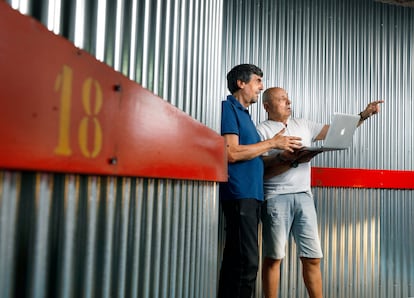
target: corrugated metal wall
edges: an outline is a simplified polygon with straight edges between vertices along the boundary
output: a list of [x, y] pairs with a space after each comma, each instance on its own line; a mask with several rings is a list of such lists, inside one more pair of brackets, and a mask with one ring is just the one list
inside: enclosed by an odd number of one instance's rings
[[[320, 166], [413, 170], [414, 166], [413, 155], [414, 139], [411, 133], [414, 129], [414, 123], [411, 109], [414, 92], [414, 8], [410, 8], [380, 3], [369, 0], [317, 0], [313, 1], [303, 0], [286, 1], [282, 0], [238, 1], [226, 1], [224, 13], [225, 38], [223, 43], [225, 68], [230, 69], [233, 65], [244, 62], [254, 63], [263, 68], [265, 87], [278, 86], [284, 87], [291, 96], [294, 116], [325, 122], [329, 122], [333, 112], [358, 113], [372, 100], [384, 99], [383, 112], [375, 119], [371, 119], [357, 131], [353, 150], [318, 156], [314, 164]], [[258, 122], [267, 118], [260, 102], [251, 108], [253, 117]]]
[[[414, 62], [414, 10], [365, 0], [291, 0], [225, 1], [222, 8], [222, 1], [134, 1], [37, 1], [13, 0], [8, 2], [24, 13], [35, 16], [50, 28], [167, 100], [197, 119], [218, 131], [220, 118], [220, 99], [226, 95], [225, 74], [236, 63], [252, 62], [264, 68], [266, 86], [278, 85], [287, 89], [292, 99], [295, 116], [328, 122], [333, 111], [357, 113], [372, 99], [385, 99], [382, 113], [362, 126], [355, 136], [353, 148], [346, 152], [327, 153], [314, 159], [315, 166], [413, 170], [413, 121], [412, 117]], [[218, 208], [216, 204], [216, 185], [212, 183], [191, 183], [180, 181], [69, 176], [7, 172], [0, 173], [0, 210], [1, 288], [5, 297], [14, 291], [45, 293], [79, 294], [77, 285], [84, 286], [85, 296], [135, 290], [143, 297], [163, 296], [164, 290], [178, 297], [212, 297], [217, 275], [211, 267], [217, 266], [214, 234], [218, 224], [215, 220]], [[322, 269], [326, 297], [414, 297], [413, 191], [406, 190], [374, 190], [314, 188], [319, 217], [319, 224], [324, 254]], [[304, 297], [305, 293], [295, 252], [295, 245], [291, 245], [284, 263], [280, 297]], [[167, 232], [166, 222], [193, 225], [195, 220], [205, 220], [198, 230]], [[266, 119], [260, 103], [250, 109], [256, 122]], [[194, 275], [190, 269], [201, 260], [203, 271]], [[194, 244], [191, 237], [199, 237], [198, 232], [212, 233]], [[25, 259], [13, 258], [14, 253], [24, 255], [25, 249], [31, 252]], [[167, 220], [160, 226], [154, 226], [162, 214]], [[195, 252], [197, 259], [188, 259], [188, 251]], [[170, 252], [179, 254], [177, 258], [167, 259]], [[14, 280], [23, 271], [25, 280]], [[89, 232], [78, 230], [82, 222]], [[159, 245], [169, 242], [172, 246], [164, 249]], [[261, 295], [260, 277], [256, 297]], [[141, 242], [142, 237], [154, 242]], [[219, 237], [219, 253], [223, 243]], [[18, 288], [22, 281], [27, 288]], [[139, 207], [140, 197], [145, 207]], [[33, 225], [23, 225], [24, 220]]]
[[[158, 179], [86, 176], [0, 171], [0, 294], [2, 298], [17, 297], [216, 297], [218, 211], [217, 183]], [[216, 79], [221, 77], [222, 1], [122, 0], [118, 1], [102, 0], [41, 0], [7, 0], [12, 7], [39, 20], [52, 31], [69, 39], [77, 46], [89, 52], [102, 61], [176, 106], [188, 114], [212, 128], [217, 129], [220, 119], [219, 108], [224, 82]]]
[[[245, 62], [255, 63], [263, 68], [265, 87], [278, 86], [284, 87], [291, 96], [294, 116], [328, 123], [333, 112], [359, 113], [371, 100], [385, 99], [381, 114], [369, 120], [357, 131], [352, 149], [342, 152], [323, 153], [314, 160], [313, 165], [325, 167], [341, 167], [404, 170], [413, 170], [414, 124], [413, 118], [414, 62], [414, 9], [378, 3], [370, 0], [297, 0], [289, 1], [279, 0], [239, 1], [226, 1], [224, 12], [225, 39], [223, 43], [225, 68], [230, 69], [233, 65]], [[321, 188], [313, 188], [319, 216], [319, 225], [324, 254], [322, 269], [325, 297], [414, 297], [414, 229], [412, 217], [414, 213], [414, 192], [409, 190], [380, 190]], [[291, 240], [283, 268], [280, 297], [306, 297], [295, 247]], [[257, 123], [267, 118], [260, 103], [250, 109]], [[258, 280], [257, 298], [261, 296], [261, 284]]]
[[[326, 188], [313, 188], [319, 219], [319, 227], [324, 257], [321, 264], [323, 275], [324, 291], [325, 297], [412, 297], [414, 288], [414, 257], [412, 252], [414, 247], [413, 218], [414, 203], [412, 191], [394, 190]], [[296, 256], [296, 248], [294, 242], [290, 238], [288, 253], [282, 275], [281, 297], [305, 297], [306, 290], [300, 278], [300, 263]]]
[[217, 274], [217, 245], [218, 207], [215, 183], [133, 178], [99, 177], [51, 174], [21, 173], [2, 171], [0, 176], [0, 294], [2, 298], [17, 297], [215, 297]]
[[52, 31], [69, 39], [78, 47], [87, 51], [97, 58], [153, 92], [213, 129], [217, 129], [220, 119], [220, 101], [226, 85], [223, 79], [221, 58], [222, 40], [222, 1], [210, 0], [197, 1], [189, 0], [87, 0], [43, 0], [39, 1], [29, 0], [6, 0], [15, 8], [25, 14], [33, 16], [39, 20]]

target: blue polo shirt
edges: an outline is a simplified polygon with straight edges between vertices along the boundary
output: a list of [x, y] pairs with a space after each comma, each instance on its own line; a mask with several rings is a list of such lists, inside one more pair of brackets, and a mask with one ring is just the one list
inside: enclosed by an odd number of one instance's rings
[[[228, 163], [228, 182], [220, 184], [219, 196], [221, 200], [232, 199], [252, 199], [263, 200], [263, 180], [264, 166], [261, 157], [256, 157], [254, 159], [232, 163]], [[261, 141], [254, 124], [247, 109], [242, 106], [232, 95], [229, 95], [226, 100], [222, 102], [221, 135], [230, 134], [235, 134], [239, 136], [239, 144], [242, 145], [254, 144]]]

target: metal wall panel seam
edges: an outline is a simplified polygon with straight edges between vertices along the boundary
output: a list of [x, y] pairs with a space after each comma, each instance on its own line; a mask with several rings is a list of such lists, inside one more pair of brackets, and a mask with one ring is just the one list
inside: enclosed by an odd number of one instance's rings
[[60, 23], [61, 17], [60, 13], [61, 11], [61, 1], [50, 1], [47, 6], [44, 7], [47, 9], [47, 28], [52, 31], [56, 34], [59, 34], [61, 31], [61, 21]]
[[47, 267], [50, 260], [48, 260], [48, 253], [49, 253], [47, 244], [49, 229], [50, 205], [52, 197], [52, 192], [53, 176], [46, 174], [36, 174], [35, 207], [35, 233], [32, 253], [33, 261], [30, 274], [31, 282], [29, 289], [32, 297], [45, 297], [48, 284], [48, 274]]
[[117, 2], [116, 0], [115, 23], [115, 37], [113, 43], [113, 48], [114, 54], [113, 61], [112, 65], [115, 70], [120, 72], [123, 73], [122, 64], [123, 66], [122, 60], [123, 54], [122, 56], [123, 46], [123, 24], [125, 23], [123, 19], [126, 17], [124, 12], [125, 10], [124, 1], [122, 0], [118, 0]]
[[7, 0], [7, 1], [14, 9], [18, 9], [20, 11], [24, 14], [29, 14], [30, 12], [30, 8], [29, 3], [30, 5], [30, 0]]
[[113, 248], [114, 228], [115, 212], [117, 187], [116, 182], [116, 177], [108, 177], [106, 181], [104, 197], [106, 207], [105, 211], [104, 228], [103, 260], [102, 290], [102, 297], [108, 298], [111, 297], [112, 287], [112, 270], [113, 272], [112, 264], [112, 260], [114, 252]]
[[118, 283], [118, 297], [125, 297], [126, 295], [127, 264], [128, 262], [127, 258], [129, 246], [128, 247], [129, 224], [129, 211], [131, 195], [131, 178], [127, 177], [122, 178], [118, 178], [122, 184], [122, 188], [120, 192], [121, 196], [120, 217], [120, 224], [119, 224], [121, 232], [119, 236], [119, 258]]
[[183, 227], [181, 240], [182, 248], [182, 252], [181, 256], [182, 262], [183, 282], [182, 286], [183, 288], [182, 297], [186, 297], [190, 298], [190, 279], [190, 268], [192, 261], [193, 255], [191, 239], [192, 221], [191, 223], [190, 217], [191, 211], [193, 207], [193, 202], [191, 199], [191, 194], [193, 190], [193, 185], [190, 181], [190, 183], [185, 189], [184, 193], [185, 195], [182, 199], [186, 210], [182, 210], [182, 225]]
[[196, 290], [200, 290], [195, 288], [196, 280], [200, 279], [199, 271], [203, 265], [196, 261], [199, 260], [198, 255], [200, 247], [199, 244], [200, 239], [202, 236], [202, 232], [199, 223], [202, 217], [198, 216], [194, 216], [194, 214], [198, 214], [198, 210], [200, 210], [200, 198], [199, 198], [196, 190], [197, 188], [197, 182], [191, 182], [190, 181], [191, 185], [188, 198], [190, 202], [191, 206], [188, 210], [187, 217], [189, 225], [188, 239], [187, 242], [189, 242], [189, 249], [191, 257], [189, 258], [188, 263], [189, 283], [188, 287], [189, 291], [187, 297], [197, 297]]
[[171, 266], [173, 252], [172, 251], [172, 243], [174, 239], [171, 236], [172, 232], [171, 230], [173, 226], [172, 223], [172, 216], [174, 212], [174, 207], [173, 203], [176, 199], [174, 196], [173, 190], [177, 182], [170, 180], [164, 181], [165, 186], [165, 190], [163, 193], [163, 204], [162, 208], [164, 212], [163, 216], [162, 227], [162, 237], [161, 241], [162, 245], [162, 250], [160, 255], [161, 259], [161, 265], [160, 269], [161, 281], [159, 286], [160, 288], [160, 297], [167, 297], [173, 295], [171, 288], [173, 288], [170, 282], [170, 276], [172, 271]]
[[98, 208], [101, 202], [100, 199], [101, 196], [100, 191], [101, 179], [95, 176], [91, 176], [86, 179], [87, 184], [86, 189], [87, 213], [87, 221], [86, 232], [88, 236], [85, 245], [85, 264], [83, 269], [85, 272], [85, 278], [83, 292], [83, 297], [88, 298], [95, 297], [95, 276], [97, 272], [96, 267], [96, 259], [98, 243], [97, 242], [98, 218]]
[[151, 10], [151, 5], [153, 1], [147, 0], [144, 1], [143, 22], [143, 28], [141, 29], [143, 33], [143, 40], [141, 41], [143, 46], [142, 59], [142, 64], [141, 73], [142, 77], [141, 82], [142, 86], [145, 88], [151, 89], [149, 85], [148, 86], [149, 81], [148, 77], [150, 73], [148, 62], [149, 62], [149, 51], [155, 50], [148, 47], [152, 44], [152, 39], [150, 42], [150, 21], [152, 20], [151, 15], [152, 11]]
[[142, 226], [145, 226], [145, 223], [142, 219], [143, 214], [144, 210], [143, 202], [143, 198], [146, 191], [143, 179], [141, 178], [137, 178], [133, 180], [135, 185], [135, 190], [132, 194], [131, 200], [132, 204], [131, 209], [134, 215], [132, 224], [134, 232], [132, 236], [133, 247], [132, 260], [130, 260], [131, 264], [131, 276], [130, 278], [131, 282], [130, 297], [143, 297], [142, 293], [144, 286], [141, 281], [144, 281], [144, 277], [147, 273], [146, 268], [142, 266], [141, 261], [143, 261], [140, 254], [141, 248]]
[[106, 37], [107, 33], [106, 30], [106, 26], [105, 26], [107, 21], [106, 17], [107, 13], [107, 1], [105, 0], [100, 0], [97, 4], [97, 12], [96, 29], [96, 33], [94, 37], [95, 47], [95, 57], [100, 61], [104, 61], [105, 54], [106, 48]]
[[[203, 35], [194, 30], [194, 50], [192, 55], [192, 59], [194, 67], [193, 81], [194, 83], [191, 94], [191, 115], [203, 123], [206, 123], [207, 126], [211, 127], [206, 119], [204, 119], [205, 115], [200, 111], [202, 106], [200, 99], [205, 98], [209, 100], [208, 96], [202, 96], [208, 93], [203, 90], [202, 80], [203, 76], [202, 75], [204, 68], [199, 58], [203, 51], [203, 45], [202, 41], [204, 40]], [[201, 12], [204, 2], [196, 1], [194, 5], [194, 27], [200, 29], [198, 30], [202, 32], [204, 25], [202, 21], [203, 19], [203, 15]]]
[[191, 102], [195, 96], [192, 96], [192, 88], [190, 87], [195, 85], [193, 74], [194, 64], [193, 65], [192, 55], [189, 54], [191, 50], [195, 49], [194, 44], [194, 8], [193, 1], [189, 0], [183, 2], [186, 3], [186, 8], [182, 7], [184, 19], [187, 21], [186, 28], [187, 28], [186, 37], [184, 40], [185, 44], [183, 44], [185, 51], [183, 51], [183, 55], [182, 59], [183, 66], [182, 70], [183, 76], [183, 94], [181, 95], [183, 100], [183, 106], [182, 110], [192, 116], [191, 111], [192, 106]]
[[160, 258], [163, 246], [162, 239], [162, 223], [164, 219], [164, 210], [163, 206], [164, 202], [164, 196], [165, 190], [164, 185], [164, 181], [160, 180], [161, 181], [156, 181], [155, 188], [154, 196], [153, 201], [153, 219], [151, 224], [153, 227], [151, 233], [152, 235], [150, 243], [151, 243], [151, 264], [149, 268], [152, 272], [151, 277], [151, 283], [153, 290], [151, 294], [152, 297], [159, 297], [160, 287], [159, 289], [160, 279], [161, 273], [163, 269], [162, 263]]
[[208, 223], [206, 226], [209, 232], [209, 238], [207, 239], [208, 243], [206, 243], [204, 247], [205, 247], [209, 256], [206, 265], [207, 270], [206, 279], [204, 285], [207, 289], [210, 297], [216, 296], [216, 290], [218, 287], [218, 276], [216, 273], [219, 266], [217, 263], [218, 247], [219, 214], [218, 193], [218, 183], [210, 183], [207, 188], [207, 195], [205, 199], [208, 205], [208, 209], [206, 210], [211, 210], [212, 212], [210, 216], [206, 216]]
[[79, 177], [72, 175], [67, 175], [64, 179], [64, 193], [63, 198], [51, 196], [50, 201], [51, 203], [53, 199], [63, 199], [64, 201], [63, 236], [62, 234], [63, 241], [62, 250], [62, 271], [59, 282], [59, 296], [65, 298], [74, 297], [72, 292], [74, 289], [73, 285], [74, 279], [74, 268], [76, 235], [78, 210], [79, 206]]
[[125, 57], [127, 58], [129, 62], [128, 73], [128, 77], [132, 80], [137, 80], [137, 46], [137, 41], [138, 19], [138, 0], [132, 0], [131, 15], [131, 28], [129, 48], [129, 57]]
[[76, 0], [74, 4], [75, 9], [74, 18], [74, 26], [73, 39], [72, 39], [75, 45], [76, 46], [82, 49], [84, 49], [84, 45], [85, 39], [84, 35], [85, 21], [85, 4], [84, 0]]
[[14, 271], [16, 251], [14, 238], [15, 238], [17, 220], [21, 186], [21, 175], [17, 173], [5, 171], [7, 172], [0, 171], [0, 291], [1, 297], [14, 297], [13, 288], [15, 283], [14, 276], [15, 272]]
[[163, 18], [161, 13], [164, 11], [162, 6], [163, 2], [161, 1], [157, 1], [155, 11], [155, 39], [153, 55], [154, 55], [154, 65], [153, 67], [151, 89], [156, 94], [160, 94], [160, 87], [162, 81], [161, 78], [161, 61], [160, 61], [162, 57], [161, 53], [159, 53], [162, 48], [161, 40], [162, 36], [162, 27], [161, 22]]
[[208, 191], [207, 187], [202, 183], [196, 183], [193, 194], [193, 198], [197, 198], [195, 200], [198, 208], [194, 208], [191, 216], [196, 224], [197, 230], [193, 232], [197, 239], [195, 243], [196, 251], [194, 258], [194, 269], [195, 273], [193, 277], [194, 281], [201, 281], [201, 286], [197, 288], [195, 282], [193, 289], [193, 297], [209, 297], [208, 293], [207, 280], [208, 273], [206, 269], [208, 268], [207, 263], [209, 260], [208, 248], [210, 243], [208, 240], [210, 239], [210, 234], [207, 228], [210, 220], [205, 216], [204, 211], [209, 210], [207, 205]]
[[[179, 20], [180, 19], [179, 12], [179, 5], [180, 1], [173, 1], [172, 6], [173, 6], [171, 19], [172, 23], [171, 25], [172, 29], [171, 36], [171, 57], [169, 57], [169, 62], [170, 66], [169, 70], [170, 78], [175, 78], [177, 74], [179, 67], [179, 50], [180, 44], [179, 42], [181, 30], [180, 31]], [[170, 88], [168, 88], [169, 94], [165, 97], [174, 105], [179, 107], [177, 100], [176, 93], [177, 95], [179, 87], [175, 84], [171, 84]]]
[[148, 272], [142, 276], [142, 297], [149, 297], [153, 296], [151, 280], [153, 276], [152, 267], [152, 253], [153, 229], [157, 223], [154, 220], [154, 200], [156, 192], [156, 181], [151, 178], [146, 186], [145, 194], [141, 199], [148, 198], [143, 207], [143, 218], [146, 229], [143, 232], [144, 240], [145, 238], [147, 242], [143, 243], [141, 248], [143, 251], [143, 261], [141, 269], [144, 268], [143, 272]]

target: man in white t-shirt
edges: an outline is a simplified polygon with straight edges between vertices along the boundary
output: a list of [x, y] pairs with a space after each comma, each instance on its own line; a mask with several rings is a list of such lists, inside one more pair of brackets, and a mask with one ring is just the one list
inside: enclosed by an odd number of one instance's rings
[[[266, 298], [277, 297], [280, 277], [280, 265], [285, 253], [285, 245], [291, 231], [293, 235], [302, 264], [303, 277], [306, 288], [310, 297], [322, 297], [322, 282], [320, 266], [320, 259], [323, 257], [319, 238], [316, 212], [311, 190], [310, 176], [311, 172], [310, 161], [319, 152], [311, 151], [297, 150], [293, 153], [280, 150], [271, 150], [264, 155], [265, 169], [264, 184], [265, 202], [262, 208], [263, 236], [263, 289]], [[257, 126], [258, 131], [262, 141], [270, 138], [284, 128], [286, 135], [301, 137], [302, 146], [310, 146], [312, 142], [324, 139], [330, 126], [308, 120], [291, 118], [291, 104], [287, 92], [281, 88], [269, 88], [264, 92], [263, 97], [264, 108], [268, 113], [268, 119]], [[371, 116], [379, 112], [382, 101], [375, 101], [367, 105], [364, 111], [360, 113], [361, 118], [358, 125]]]

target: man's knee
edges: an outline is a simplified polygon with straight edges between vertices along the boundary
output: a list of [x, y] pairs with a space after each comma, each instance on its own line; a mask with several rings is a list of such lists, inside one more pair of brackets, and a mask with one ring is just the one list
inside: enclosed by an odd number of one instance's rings
[[303, 266], [308, 266], [312, 267], [319, 266], [321, 261], [321, 259], [319, 258], [309, 258], [301, 257], [301, 259]]
[[271, 268], [280, 266], [281, 261], [283, 260], [279, 259], [272, 259], [274, 258], [265, 257], [263, 260], [263, 266], [266, 267]]

